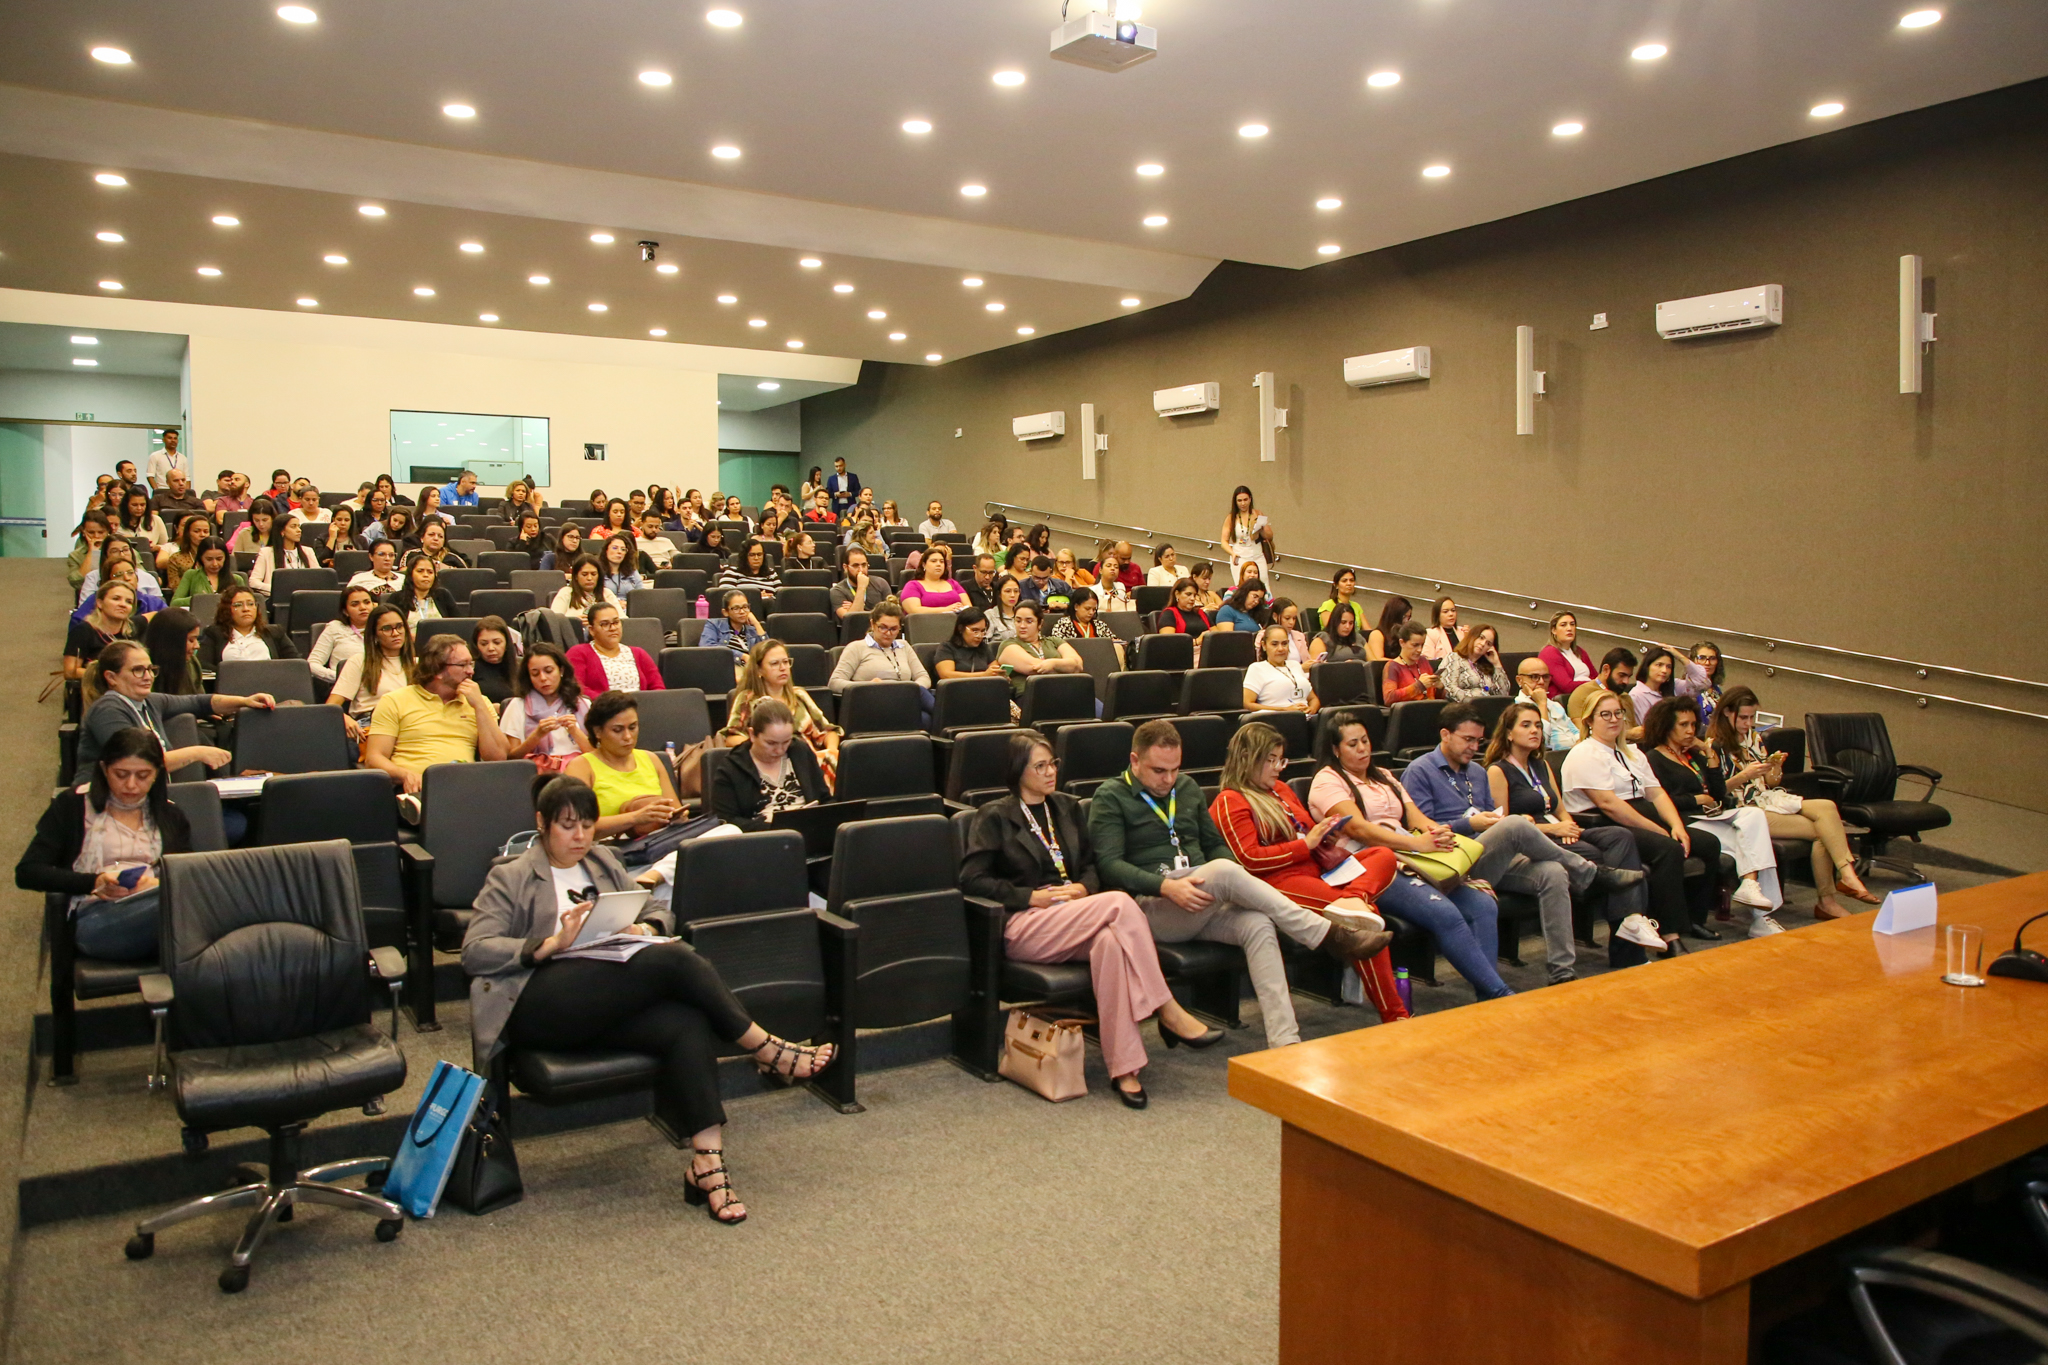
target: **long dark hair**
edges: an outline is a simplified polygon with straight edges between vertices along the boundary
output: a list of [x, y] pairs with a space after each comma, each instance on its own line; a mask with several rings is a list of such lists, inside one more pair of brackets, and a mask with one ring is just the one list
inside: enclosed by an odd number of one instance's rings
[[194, 614], [182, 607], [167, 607], [156, 614], [145, 628], [143, 642], [157, 671], [152, 690], [168, 694], [180, 695], [200, 690], [193, 684], [187, 652], [187, 642], [191, 633], [202, 625]]
[[[248, 510], [248, 519], [244, 525], [246, 531], [245, 544], [253, 548], [274, 545], [277, 533], [279, 510], [276, 502], [266, 496], [257, 498], [252, 501]], [[254, 518], [260, 513], [265, 513], [271, 517], [269, 530], [259, 532]]]
[[1670, 664], [1670, 672], [1663, 684], [1656, 689], [1665, 698], [1674, 697], [1676, 680], [1682, 669], [1677, 655], [1671, 650], [1659, 645], [1646, 649], [1636, 669], [1636, 679], [1638, 683], [1647, 685], [1647, 675], [1652, 663], [1661, 658]]
[[[498, 674], [509, 690], [514, 689], [520, 672], [520, 649], [517, 639], [506, 621], [500, 616], [492, 614], [478, 620], [472, 638], [472, 649], [475, 656], [475, 670], [479, 673], [489, 670]], [[505, 640], [505, 653], [497, 665], [488, 664], [475, 648], [474, 638], [486, 631], [495, 631]]]
[[[1234, 589], [1227, 600], [1234, 609], [1252, 618], [1262, 628], [1270, 622], [1269, 590], [1262, 580], [1255, 578], [1245, 580]], [[1244, 603], [1255, 590], [1261, 595], [1262, 600], [1258, 606], [1248, 609]]]
[[156, 776], [148, 791], [146, 801], [151, 820], [160, 832], [166, 829], [170, 803], [167, 792], [168, 783], [163, 746], [153, 732], [143, 727], [127, 727], [115, 732], [102, 746], [98, 760], [92, 767], [87, 794], [93, 808], [104, 811], [107, 807], [110, 793], [104, 768], [111, 763], [131, 758], [141, 758], [156, 768]]
[[[1354, 710], [1346, 709], [1325, 717], [1318, 729], [1314, 755], [1316, 766], [1334, 769], [1356, 795], [1356, 787], [1350, 775], [1344, 768], [1338, 753], [1343, 730], [1354, 725], [1366, 728], [1370, 743], [1370, 732], [1362, 715]], [[1378, 752], [1375, 746], [1367, 779], [1382, 786], [1400, 790], [1400, 785], [1390, 771], [1380, 765]]]
[[[364, 630], [365, 665], [364, 669], [365, 681], [372, 683], [383, 672], [385, 656], [378, 633], [381, 618], [388, 614], [397, 616], [403, 624], [407, 613], [388, 600], [374, 605], [366, 619]], [[398, 656], [406, 677], [410, 681], [415, 665], [412, 630], [408, 627], [404, 635], [404, 642]]]
[[580, 685], [563, 651], [551, 642], [537, 641], [530, 644], [522, 657], [515, 679], [515, 694], [523, 699], [533, 694], [534, 690], [529, 670], [534, 658], [548, 658], [554, 662], [560, 675], [556, 699], [570, 712], [574, 712], [581, 698]]
[[1385, 599], [1377, 627], [1383, 637], [1383, 647], [1396, 641], [1399, 627], [1403, 620], [1412, 616], [1412, 604], [1404, 597], [1396, 595]]
[[1246, 510], [1247, 519], [1256, 511], [1255, 499], [1249, 487], [1245, 485], [1238, 485], [1231, 493], [1226, 525], [1234, 530], [1238, 519], [1237, 499], [1240, 494], [1245, 495], [1251, 505]]
[[[1322, 633], [1326, 634], [1332, 643], [1348, 640], [1352, 645], [1361, 645], [1361, 641], [1355, 606], [1350, 603], [1337, 603], [1333, 609], [1330, 619], [1322, 624]], [[1352, 628], [1348, 635], [1338, 632], [1337, 625], [1339, 621], [1350, 621]]]
[[213, 624], [220, 633], [224, 641], [232, 638], [234, 627], [232, 608], [238, 596], [245, 594], [256, 600], [257, 616], [251, 627], [256, 634], [263, 634], [265, 624], [262, 619], [261, 601], [251, 589], [243, 585], [228, 586], [220, 593]]
[[1035, 554], [1050, 554], [1050, 529], [1046, 523], [1036, 523], [1030, 527], [1026, 534], [1025, 543], [1030, 546]]

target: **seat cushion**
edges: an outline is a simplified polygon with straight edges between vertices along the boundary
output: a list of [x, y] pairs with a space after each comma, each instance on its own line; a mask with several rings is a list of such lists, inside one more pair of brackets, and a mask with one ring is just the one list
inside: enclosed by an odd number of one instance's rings
[[274, 1043], [178, 1051], [171, 1054], [177, 1111], [189, 1126], [204, 1130], [250, 1126], [267, 1127], [309, 1120], [325, 1113], [357, 1106], [402, 1087], [407, 1071], [405, 1058], [394, 1042], [372, 1026], [362, 1025]]
[[1082, 998], [1093, 993], [1090, 967], [1084, 962], [1037, 963], [1005, 960], [999, 991], [1002, 1000], [1023, 1001], [1043, 1001]]
[[510, 1075], [520, 1091], [543, 1104], [561, 1104], [650, 1087], [659, 1075], [660, 1059], [647, 1054], [620, 1050], [559, 1051], [516, 1047], [510, 1051]]
[[1237, 971], [1243, 960], [1241, 951], [1234, 946], [1206, 941], [1188, 941], [1179, 943], [1160, 943], [1156, 945], [1163, 973], [1169, 978], [1206, 975]]
[[156, 961], [125, 962], [92, 958], [81, 955], [73, 960], [73, 987], [75, 996], [81, 1000], [136, 993], [140, 976], [162, 970]]
[[1864, 826], [1879, 835], [1900, 835], [1947, 827], [1951, 822], [1951, 814], [1946, 808], [1932, 803], [1915, 801], [1887, 800], [1846, 804], [1841, 809], [1842, 818], [1847, 822]]

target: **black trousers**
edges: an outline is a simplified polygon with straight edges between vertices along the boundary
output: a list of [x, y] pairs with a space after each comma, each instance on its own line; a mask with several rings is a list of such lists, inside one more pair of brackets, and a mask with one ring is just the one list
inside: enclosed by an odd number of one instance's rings
[[[1625, 826], [1633, 837], [1646, 877], [1648, 892], [1648, 914], [1666, 933], [1681, 932], [1689, 925], [1706, 925], [1718, 900], [1720, 843], [1710, 831], [1688, 827], [1693, 856], [1703, 861], [1707, 874], [1688, 882], [1684, 873], [1685, 851], [1677, 840], [1661, 832]], [[1577, 818], [1587, 827], [1616, 823], [1594, 812]], [[1653, 807], [1641, 813], [1653, 821], [1658, 818]]]
[[617, 1048], [661, 1057], [661, 1073], [655, 1087], [655, 1113], [679, 1139], [725, 1122], [717, 1076], [718, 1042], [735, 1043], [753, 1023], [710, 963], [682, 942], [645, 947], [624, 963], [581, 960], [543, 961], [528, 981], [506, 1027], [509, 1038], [518, 1045], [558, 1049]]

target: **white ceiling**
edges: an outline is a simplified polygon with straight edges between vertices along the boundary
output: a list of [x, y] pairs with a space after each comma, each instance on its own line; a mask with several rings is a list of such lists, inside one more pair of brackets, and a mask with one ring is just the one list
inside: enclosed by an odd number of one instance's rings
[[[718, 377], [718, 403], [726, 411], [759, 411], [849, 386], [838, 382], [721, 373]], [[764, 383], [775, 385], [773, 389], [762, 389]]]
[[[2036, 0], [1388, 0], [1147, 1], [1143, 19], [1160, 30], [1158, 58], [1115, 76], [1048, 59], [1054, 0], [724, 2], [746, 16], [737, 30], [707, 25], [709, 1], [311, 0], [318, 24], [283, 23], [268, 0], [81, 0], [0, 8], [0, 82], [12, 83], [0, 150], [82, 164], [110, 161], [242, 186], [392, 199], [539, 220], [551, 227], [698, 238], [691, 250], [733, 255], [743, 284], [846, 355], [907, 358], [866, 330], [827, 325], [850, 304], [791, 258], [816, 250], [919, 294], [912, 359], [927, 339], [949, 357], [1016, 341], [1012, 315], [991, 318], [957, 287], [960, 273], [1001, 271], [1042, 287], [1043, 333], [1180, 297], [1220, 258], [1294, 267], [1441, 233], [1821, 132], [2048, 74], [2048, 5]], [[37, 232], [18, 212], [0, 230], [0, 286], [77, 289], [14, 279], [14, 261]], [[400, 269], [378, 266], [380, 287], [444, 265], [449, 245], [437, 238]], [[190, 243], [164, 243], [163, 290], [188, 288]], [[298, 249], [338, 226], [294, 201]], [[1944, 10], [1942, 22], [1909, 32], [1896, 19], [1924, 3]], [[126, 48], [134, 64], [108, 67], [86, 54], [99, 43]], [[711, 319], [672, 338], [735, 344]], [[1670, 48], [1661, 61], [1634, 62], [1629, 50], [1653, 40]], [[1374, 90], [1363, 79], [1372, 70], [1399, 71], [1399, 84]], [[459, 123], [439, 112], [451, 100], [479, 111]], [[1026, 74], [1015, 89], [990, 82], [1001, 67]], [[648, 68], [674, 76], [665, 90], [636, 80]], [[1807, 112], [1830, 99], [1847, 107], [1831, 120]], [[922, 138], [900, 130], [913, 116], [935, 124]], [[1586, 129], [1568, 140], [1549, 131], [1569, 118]], [[67, 222], [63, 256], [87, 255]], [[1258, 140], [1236, 134], [1250, 120], [1272, 129]], [[712, 158], [716, 143], [741, 147], [737, 161]], [[551, 316], [520, 326], [578, 330]], [[350, 301], [382, 317], [413, 314]], [[0, 189], [23, 172], [0, 165]]]
[[[34, 370], [179, 379], [187, 343], [185, 336], [87, 327], [64, 327], [0, 322], [0, 370]], [[98, 360], [97, 367], [74, 366], [74, 357]], [[71, 339], [80, 336], [95, 337], [96, 345], [79, 345]]]

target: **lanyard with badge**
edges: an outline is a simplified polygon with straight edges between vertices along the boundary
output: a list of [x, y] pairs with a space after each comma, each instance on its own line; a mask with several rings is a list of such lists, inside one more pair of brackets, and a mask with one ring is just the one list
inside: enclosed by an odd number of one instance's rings
[[139, 728], [147, 729], [156, 736], [166, 750], [172, 747], [162, 727], [157, 720], [154, 711], [150, 708], [124, 695], [116, 694], [134, 715]]
[[1183, 850], [1176, 826], [1177, 808], [1177, 791], [1170, 793], [1167, 806], [1163, 811], [1149, 791], [1133, 782], [1128, 771], [1124, 774], [1127, 785], [1131, 786], [1152, 811], [1165, 824], [1168, 837], [1174, 850], [1173, 871], [1186, 871], [1191, 865]]
[[1064, 883], [1068, 875], [1063, 852], [1058, 841], [1056, 823], [1049, 807], [1046, 816], [1046, 829], [1041, 829], [1028, 804], [1020, 802], [1020, 807], [1031, 830], [1045, 848], [1052, 860], [1056, 873]]

